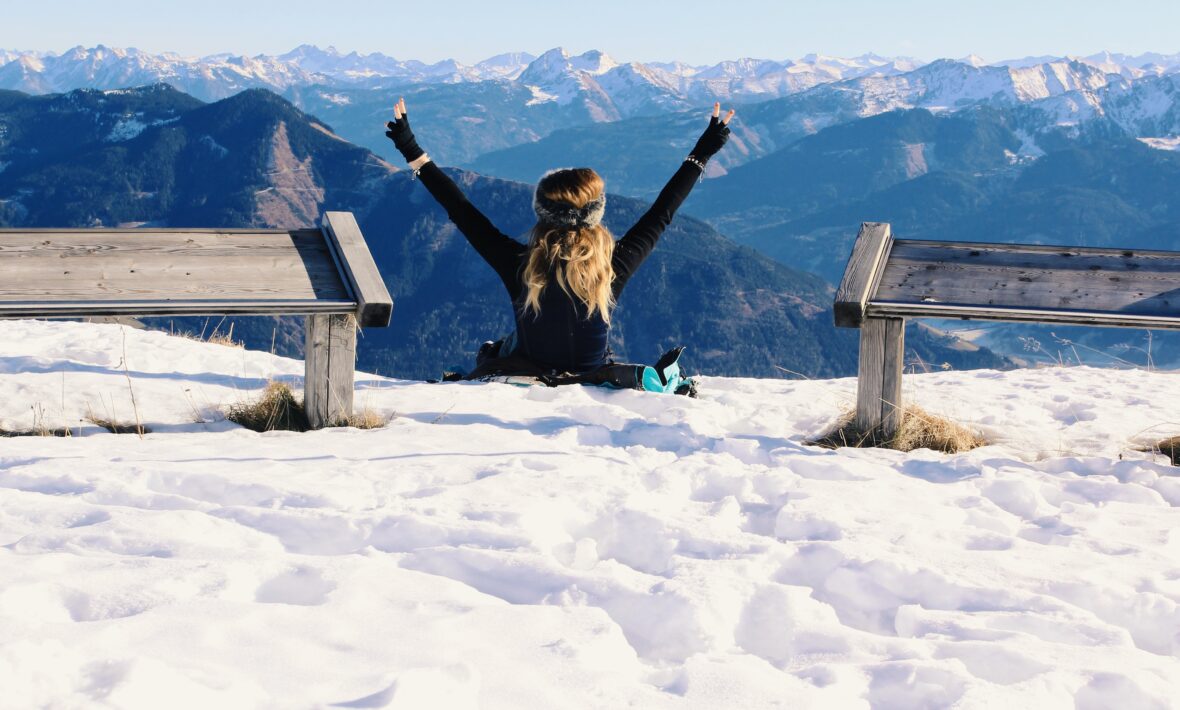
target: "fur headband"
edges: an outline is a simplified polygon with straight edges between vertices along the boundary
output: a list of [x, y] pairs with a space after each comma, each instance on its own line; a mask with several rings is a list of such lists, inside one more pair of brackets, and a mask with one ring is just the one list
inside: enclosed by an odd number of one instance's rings
[[598, 226], [601, 222], [605, 209], [605, 195], [588, 203], [581, 208], [577, 208], [568, 203], [552, 200], [539, 194], [535, 194], [533, 206], [539, 221], [542, 223], [559, 227], [580, 228]]
[[[596, 226], [600, 224], [605, 210], [605, 193], [595, 200], [589, 202], [580, 208], [575, 207], [569, 203], [550, 199], [542, 195], [539, 190], [534, 193], [533, 207], [539, 222], [553, 226], [577, 229]], [[558, 171], [549, 171], [542, 176], [542, 180], [549, 175]]]

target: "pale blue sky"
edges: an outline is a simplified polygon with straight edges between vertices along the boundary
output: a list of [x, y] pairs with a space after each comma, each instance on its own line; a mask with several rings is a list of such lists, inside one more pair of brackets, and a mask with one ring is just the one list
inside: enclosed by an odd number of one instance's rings
[[989, 60], [1046, 54], [1088, 54], [1104, 50], [1137, 54], [1147, 51], [1180, 53], [1180, 0], [1152, 0], [1094, 3], [1084, 0], [995, 0], [988, 2], [909, 0], [776, 0], [595, 0], [548, 2], [513, 0], [283, 0], [184, 0], [58, 0], [35, 2], [6, 0], [0, 13], [0, 48], [62, 51], [76, 45], [132, 46], [154, 52], [170, 50], [186, 54], [278, 54], [304, 43], [432, 61], [451, 57], [470, 63], [504, 51], [540, 52], [558, 45], [578, 53], [595, 47], [623, 61], [681, 60], [698, 64], [745, 56], [776, 59], [795, 58], [811, 52], [849, 57], [869, 52], [929, 59], [977, 54]]

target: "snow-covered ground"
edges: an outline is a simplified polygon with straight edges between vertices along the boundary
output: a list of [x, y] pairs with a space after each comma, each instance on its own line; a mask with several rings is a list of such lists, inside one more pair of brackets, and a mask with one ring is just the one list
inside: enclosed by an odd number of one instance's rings
[[[0, 437], [0, 707], [705, 708], [1176, 708], [1180, 691], [1180, 471], [1134, 447], [1180, 431], [1178, 374], [1062, 368], [1011, 372], [949, 372], [906, 377], [906, 395], [926, 408], [980, 426], [997, 444], [960, 455], [862, 450], [828, 451], [803, 445], [851, 403], [855, 381], [770, 381], [704, 378], [700, 400], [590, 388], [532, 389], [493, 384], [425, 384], [358, 375], [358, 404], [394, 416], [385, 429], [256, 434], [226, 422], [214, 410], [255, 392], [271, 378], [299, 381], [301, 362], [106, 324], [0, 322], [0, 428], [75, 426], [73, 438]], [[135, 409], [154, 434], [110, 435], [79, 421], [88, 412], [133, 421]]]

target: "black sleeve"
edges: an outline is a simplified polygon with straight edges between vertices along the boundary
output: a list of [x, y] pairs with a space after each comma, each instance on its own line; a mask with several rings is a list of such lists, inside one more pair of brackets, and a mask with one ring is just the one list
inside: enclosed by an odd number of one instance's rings
[[467, 198], [456, 184], [433, 162], [428, 162], [419, 170], [419, 176], [423, 184], [474, 248], [497, 273], [511, 292], [517, 280], [517, 271], [520, 258], [527, 247], [499, 231]]
[[616, 244], [612, 264], [615, 274], [613, 288], [616, 296], [620, 293], [629, 278], [653, 250], [660, 236], [672, 220], [677, 210], [689, 194], [701, 175], [701, 169], [686, 161], [676, 172], [662, 190], [650, 208]]

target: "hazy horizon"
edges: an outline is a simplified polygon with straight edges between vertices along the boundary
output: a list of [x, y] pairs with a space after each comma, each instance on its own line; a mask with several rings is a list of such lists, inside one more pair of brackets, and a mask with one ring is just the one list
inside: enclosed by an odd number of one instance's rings
[[506, 48], [472, 60], [463, 60], [453, 56], [431, 59], [405, 55], [391, 55], [380, 50], [364, 51], [329, 44], [319, 45], [304, 43], [274, 52], [257, 52], [229, 51], [202, 53], [187, 53], [169, 49], [155, 50], [142, 47], [118, 45], [110, 42], [99, 42], [92, 44], [77, 44], [62, 48], [26, 47], [0, 47], [0, 51], [20, 53], [31, 52], [46, 56], [60, 56], [80, 47], [89, 51], [101, 47], [113, 50], [144, 52], [153, 55], [176, 55], [188, 60], [220, 56], [251, 57], [269, 56], [274, 57], [281, 56], [304, 46], [313, 46], [324, 51], [334, 50], [343, 57], [355, 52], [361, 55], [383, 54], [400, 61], [415, 60], [430, 64], [443, 61], [454, 60], [466, 65], [473, 65], [502, 55], [524, 53], [539, 56], [553, 49], [564, 49], [569, 56], [577, 56], [589, 51], [600, 51], [618, 62], [635, 62], [653, 64], [679, 62], [691, 65], [708, 66], [720, 62], [746, 59], [780, 61], [798, 61], [810, 55], [844, 59], [852, 59], [870, 55], [888, 59], [909, 59], [921, 62], [930, 62], [943, 59], [960, 60], [975, 56], [988, 63], [996, 64], [1042, 57], [1082, 58], [1096, 56], [1105, 53], [1135, 57], [1151, 54], [1174, 56], [1180, 53], [1150, 49], [1138, 52], [1122, 52], [1103, 48], [1090, 52], [1072, 52], [1056, 54], [1027, 54], [1015, 56], [989, 57], [973, 52], [942, 56], [889, 55], [872, 51], [842, 54], [818, 51], [785, 56], [756, 56], [748, 55], [724, 57], [715, 61], [702, 63], [691, 62], [679, 57], [643, 58], [624, 57], [608, 49], [598, 46], [579, 48], [553, 46], [540, 51]]
[[454, 0], [442, 11], [432, 4], [377, 6], [357, 0], [337, 0], [327, 13], [322, 3], [300, 0], [245, 3], [217, 0], [147, 13], [133, 0], [110, 0], [101, 4], [74, 0], [53, 3], [25, 3], [6, 8], [4, 26], [0, 28], [0, 49], [62, 53], [76, 46], [132, 47], [154, 54], [173, 52], [185, 56], [281, 54], [303, 44], [433, 63], [449, 58], [469, 65], [504, 52], [540, 53], [560, 45], [575, 55], [596, 48], [621, 61], [653, 62], [674, 61], [705, 65], [736, 58], [795, 59], [813, 53], [844, 58], [872, 54], [932, 59], [977, 55], [990, 62], [1040, 56], [1087, 56], [1106, 51], [1131, 55], [1180, 53], [1180, 42], [1172, 28], [1180, 24], [1180, 3], [1157, 0], [1130, 0], [1113, 13], [1108, 6], [1053, 0], [1031, 3], [1015, 0], [997, 0], [987, 4], [900, 0], [886, 4], [857, 0], [818, 4], [786, 1], [769, 5], [751, 0], [632, 3], [624, 0], [599, 0], [571, 12], [568, 6], [505, 0], [495, 5], [467, 0]]

